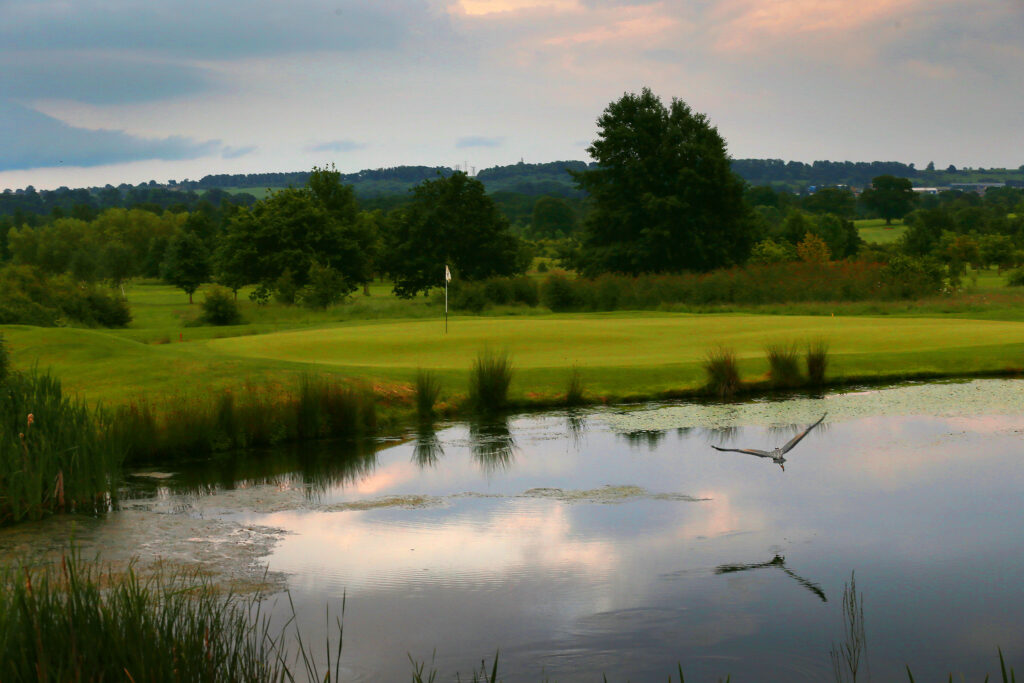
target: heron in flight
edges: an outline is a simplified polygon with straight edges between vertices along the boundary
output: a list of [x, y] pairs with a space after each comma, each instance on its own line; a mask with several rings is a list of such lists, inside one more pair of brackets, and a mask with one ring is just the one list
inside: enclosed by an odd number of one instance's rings
[[807, 434], [821, 423], [827, 414], [826, 412], [816, 421], [794, 437], [784, 445], [771, 451], [748, 448], [741, 449], [723, 448], [713, 445], [712, 446], [715, 450], [726, 452], [738, 452], [771, 459], [774, 463], [779, 464], [783, 471], [785, 460], [784, 455], [794, 448]]

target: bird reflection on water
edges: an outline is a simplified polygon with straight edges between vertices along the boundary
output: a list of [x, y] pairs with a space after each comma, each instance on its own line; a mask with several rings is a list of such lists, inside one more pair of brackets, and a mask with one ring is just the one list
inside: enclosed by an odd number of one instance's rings
[[785, 566], [785, 557], [778, 554], [775, 554], [772, 560], [763, 563], [747, 564], [729, 564], [719, 565], [715, 570], [715, 574], [724, 574], [766, 568], [776, 567], [795, 580], [802, 586], [813, 593], [824, 602], [827, 602], [827, 598], [823, 590], [819, 585], [800, 576]]

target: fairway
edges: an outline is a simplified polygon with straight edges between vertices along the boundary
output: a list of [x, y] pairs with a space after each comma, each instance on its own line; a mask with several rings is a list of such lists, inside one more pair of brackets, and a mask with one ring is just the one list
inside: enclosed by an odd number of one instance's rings
[[902, 220], [895, 220], [888, 227], [884, 219], [863, 219], [854, 221], [860, 236], [867, 244], [890, 244], [896, 242], [907, 231], [907, 227]]

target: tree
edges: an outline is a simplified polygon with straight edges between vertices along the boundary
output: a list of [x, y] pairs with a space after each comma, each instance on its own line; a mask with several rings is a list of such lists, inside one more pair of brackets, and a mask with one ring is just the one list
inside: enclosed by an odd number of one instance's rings
[[822, 239], [827, 245], [832, 257], [839, 259], [856, 255], [863, 242], [853, 222], [833, 214], [825, 214], [818, 217], [812, 232]]
[[124, 296], [123, 282], [131, 276], [135, 269], [134, 259], [131, 251], [122, 243], [118, 241], [113, 241], [106, 244], [103, 248], [100, 255], [100, 265], [103, 276], [109, 279], [113, 285], [121, 290]]
[[342, 297], [371, 279], [376, 238], [374, 221], [358, 220], [352, 187], [340, 185], [340, 173], [334, 170], [314, 168], [307, 187], [282, 190], [255, 204], [251, 210], [240, 210], [233, 215], [219, 244], [215, 259], [219, 281], [235, 290], [243, 285], [257, 283], [267, 290], [272, 288], [287, 270], [297, 288], [308, 282], [311, 264], [317, 262], [339, 273], [344, 283]]
[[508, 276], [522, 271], [518, 258], [519, 240], [509, 232], [508, 223], [488, 196], [482, 183], [458, 171], [450, 176], [425, 181], [413, 188], [413, 201], [399, 213], [388, 229], [385, 241], [385, 269], [394, 279], [394, 292], [399, 296], [408, 298], [442, 285], [446, 263], [460, 279], [475, 280], [496, 276]]
[[577, 266], [587, 276], [609, 271], [633, 274], [649, 272], [705, 271], [746, 261], [754, 239], [754, 225], [743, 197], [744, 182], [732, 173], [724, 140], [703, 114], [694, 112], [681, 100], [674, 98], [668, 108], [646, 87], [640, 94], [628, 94], [608, 105], [598, 120], [599, 134], [587, 151], [597, 163], [593, 169], [571, 172], [579, 188], [589, 193], [593, 207], [585, 222]]
[[871, 210], [875, 212], [886, 220], [886, 225], [891, 225], [892, 218], [902, 218], [910, 211], [916, 199], [910, 179], [900, 178], [890, 175], [883, 175], [873, 178], [872, 187], [865, 190], [861, 196], [861, 201]]
[[168, 243], [161, 269], [162, 278], [167, 282], [184, 290], [189, 296], [189, 303], [193, 304], [193, 294], [200, 285], [209, 279], [209, 261], [208, 252], [203, 242], [195, 233], [182, 231], [176, 234]]
[[833, 214], [846, 218], [853, 216], [855, 212], [856, 199], [851, 191], [845, 188], [823, 188], [804, 199], [803, 206], [808, 212], [819, 214]]
[[530, 233], [535, 238], [551, 238], [555, 239], [566, 236], [574, 230], [576, 223], [576, 218], [572, 208], [565, 200], [555, 197], [545, 196], [536, 200], [533, 206]]

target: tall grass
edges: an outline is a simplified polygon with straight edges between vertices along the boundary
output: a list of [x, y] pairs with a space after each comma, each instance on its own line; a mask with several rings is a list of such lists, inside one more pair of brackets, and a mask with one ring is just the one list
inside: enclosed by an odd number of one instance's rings
[[0, 386], [2, 386], [6, 378], [9, 373], [10, 367], [9, 355], [6, 348], [3, 336], [4, 335], [0, 334]]
[[800, 371], [799, 350], [795, 343], [775, 343], [764, 347], [769, 366], [769, 376], [772, 386], [776, 388], [792, 388], [801, 385], [803, 381]]
[[725, 398], [735, 395], [741, 387], [741, 383], [736, 355], [732, 349], [720, 346], [707, 351], [703, 364], [707, 381], [705, 387], [707, 393], [720, 398]]
[[494, 351], [490, 349], [486, 349], [477, 355], [470, 373], [469, 395], [471, 404], [477, 411], [487, 413], [499, 411], [508, 404], [508, 392], [513, 373], [513, 365], [510, 356], [507, 351]]
[[47, 374], [32, 373], [10, 373], [0, 387], [0, 524], [38, 518], [56, 511], [92, 512], [107, 509], [115, 496], [124, 450], [102, 415], [76, 400], [63, 395], [60, 382]]
[[830, 655], [835, 683], [856, 683], [861, 667], [867, 663], [867, 646], [863, 607], [863, 595], [857, 592], [854, 573], [851, 573], [850, 582], [844, 586], [842, 601], [843, 625], [844, 642], [833, 644]]
[[806, 350], [806, 365], [808, 381], [811, 385], [818, 386], [824, 385], [828, 362], [829, 343], [824, 340], [817, 340], [809, 343]]
[[440, 395], [441, 387], [439, 379], [435, 373], [421, 368], [417, 372], [415, 380], [415, 397], [418, 416], [422, 419], [426, 419], [434, 415], [434, 407]]
[[581, 374], [578, 366], [574, 365], [571, 371], [567, 384], [565, 395], [565, 405], [570, 406], [577, 406], [582, 405], [585, 401], [583, 382]]
[[138, 399], [116, 409], [112, 423], [130, 461], [147, 461], [204, 456], [214, 452], [236, 448], [263, 447], [291, 441], [333, 437], [360, 437], [376, 433], [378, 425], [377, 398], [371, 388], [364, 384], [343, 382], [307, 374], [300, 378], [295, 388], [289, 389], [267, 385], [249, 385], [237, 393], [227, 391], [213, 397], [178, 398], [155, 405], [145, 399]]

